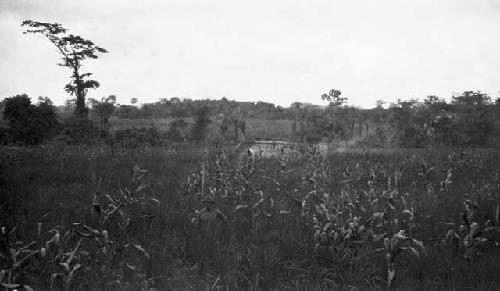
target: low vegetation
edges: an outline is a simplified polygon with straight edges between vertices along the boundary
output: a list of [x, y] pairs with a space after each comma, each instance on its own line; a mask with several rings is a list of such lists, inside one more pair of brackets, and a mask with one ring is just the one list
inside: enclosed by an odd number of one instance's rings
[[485, 150], [399, 151], [358, 152], [321, 155], [315, 146], [298, 146], [293, 152], [277, 150], [277, 155], [262, 159], [258, 152], [235, 163], [235, 157], [242, 153], [221, 144], [211, 144], [204, 153], [195, 144], [185, 143], [169, 147], [145, 146], [112, 151], [108, 145], [81, 146], [54, 143], [43, 146], [3, 149], [0, 180], [3, 198], [1, 203], [0, 284], [8, 289], [61, 290], [149, 290], [192, 289], [200, 290], [277, 289], [325, 290], [336, 289], [445, 289], [464, 288], [497, 289], [500, 285], [496, 271], [499, 267], [499, 152]]

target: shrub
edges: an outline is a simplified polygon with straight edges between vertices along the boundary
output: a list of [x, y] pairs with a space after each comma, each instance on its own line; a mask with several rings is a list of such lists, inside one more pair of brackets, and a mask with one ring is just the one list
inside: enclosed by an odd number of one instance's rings
[[206, 106], [202, 106], [197, 112], [195, 119], [195, 123], [191, 129], [191, 133], [193, 140], [198, 141], [196, 142], [201, 142], [206, 138], [206, 134], [208, 126], [211, 121], [210, 120], [210, 115], [209, 108]]
[[22, 94], [6, 99], [3, 118], [8, 121], [8, 125], [10, 129], [9, 133], [11, 141], [24, 144], [38, 144], [51, 137], [58, 123], [54, 107], [48, 98], [39, 98], [39, 101], [37, 105], [32, 105], [29, 96], [25, 94]]
[[167, 133], [169, 138], [173, 140], [180, 141], [185, 140], [187, 135], [186, 130], [188, 127], [188, 123], [182, 119], [177, 119], [173, 121], [172, 121], [169, 127], [169, 129]]
[[64, 121], [64, 123], [60, 129], [59, 128], [57, 139], [62, 142], [66, 144], [74, 145], [79, 144], [90, 144], [96, 140], [100, 137], [101, 132], [97, 125], [93, 121], [85, 119], [70, 118]]
[[384, 131], [381, 127], [377, 127], [374, 133], [371, 134], [365, 137], [360, 143], [360, 145], [369, 147], [378, 148], [382, 148], [385, 146], [386, 142], [386, 137]]
[[142, 145], [147, 145], [154, 146], [160, 143], [160, 134], [157, 128], [153, 126], [154, 127], [131, 128], [122, 130], [118, 130], [113, 133], [111, 138], [113, 143], [120, 145], [127, 148], [136, 148]]

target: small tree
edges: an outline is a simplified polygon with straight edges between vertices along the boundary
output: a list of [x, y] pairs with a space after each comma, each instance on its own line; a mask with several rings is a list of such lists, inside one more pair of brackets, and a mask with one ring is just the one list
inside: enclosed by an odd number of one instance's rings
[[244, 119], [244, 114], [239, 106], [237, 106], [233, 113], [231, 115], [230, 119], [233, 125], [234, 135], [235, 133], [236, 138], [239, 142], [244, 143], [246, 140], [245, 131], [246, 133], [246, 123]]
[[200, 142], [204, 142], [206, 135], [209, 123], [211, 122], [209, 116], [209, 108], [206, 106], [202, 106], [197, 112], [195, 119], [195, 124], [193, 125], [192, 132], [192, 138], [197, 141]]
[[479, 91], [466, 91], [461, 94], [452, 98], [452, 103], [455, 107], [454, 110], [459, 116], [457, 121], [457, 125], [460, 130], [460, 140], [467, 145], [473, 145], [486, 146], [487, 143], [490, 137], [495, 131], [495, 116], [494, 107], [491, 102], [491, 97], [488, 95]]
[[462, 93], [463, 94], [453, 96], [452, 99], [452, 104], [462, 106], [487, 105], [491, 103], [491, 97], [485, 93], [483, 93], [479, 91], [466, 91]]
[[226, 133], [228, 129], [229, 120], [227, 116], [225, 114], [221, 113], [217, 116], [216, 123], [216, 124], [219, 128], [223, 138], [224, 140], [226, 137]]
[[106, 131], [108, 126], [108, 121], [115, 109], [116, 97], [115, 95], [111, 95], [108, 97], [102, 97], [100, 101], [94, 99], [90, 99], [90, 101], [92, 105], [92, 110], [99, 118], [101, 126], [102, 129]]
[[335, 136], [335, 131], [336, 127], [335, 120], [335, 110], [339, 107], [346, 103], [347, 103], [347, 97], [341, 97], [341, 91], [336, 89], [331, 89], [328, 93], [328, 94], [325, 93], [321, 95], [322, 100], [325, 100], [329, 102], [329, 106], [331, 114], [332, 124], [332, 134], [334, 138]]
[[92, 75], [91, 73], [82, 73], [80, 70], [84, 60], [89, 58], [96, 59], [98, 53], [107, 53], [107, 50], [96, 45], [92, 42], [81, 37], [71, 34], [66, 34], [68, 30], [58, 23], [47, 23], [29, 20], [22, 22], [22, 26], [30, 27], [22, 34], [30, 33], [41, 34], [47, 38], [58, 50], [62, 57], [62, 62], [57, 65], [70, 68], [72, 71], [71, 82], [65, 86], [65, 90], [72, 95], [76, 95], [76, 106], [74, 114], [79, 118], [88, 118], [88, 109], [85, 105], [85, 99], [88, 89], [93, 89], [98, 88], [100, 84], [96, 80], [86, 79]]
[[169, 137], [175, 140], [185, 140], [185, 131], [189, 124], [182, 119], [176, 119], [170, 123], [168, 133]]
[[298, 118], [301, 107], [303, 104], [300, 102], [293, 102], [290, 107], [292, 108], [294, 113], [294, 117], [292, 125], [292, 134], [294, 137], [298, 136], [299, 132], [298, 131]]
[[419, 147], [425, 147], [428, 143], [428, 138], [424, 124], [425, 124], [425, 120], [421, 118], [421, 114], [418, 114], [422, 107], [422, 105], [417, 99], [412, 99], [405, 101], [398, 99], [396, 103], [391, 105], [390, 110], [391, 113], [390, 118], [390, 123], [396, 131], [395, 135], [392, 137], [393, 141], [402, 147], [408, 148]]
[[330, 106], [340, 106], [346, 103], [347, 101], [347, 97], [341, 97], [341, 91], [336, 89], [331, 89], [328, 94], [322, 94], [321, 99], [330, 102]]

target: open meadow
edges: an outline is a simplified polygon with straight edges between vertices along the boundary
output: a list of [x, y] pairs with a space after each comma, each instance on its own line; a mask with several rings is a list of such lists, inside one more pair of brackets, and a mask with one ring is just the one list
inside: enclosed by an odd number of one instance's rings
[[[291, 129], [292, 127], [292, 120], [275, 120], [253, 119], [248, 119], [246, 122], [246, 135], [248, 139], [255, 139], [253, 138], [278, 140], [283, 139], [289, 139], [292, 135]], [[110, 127], [116, 130], [122, 130], [130, 128], [139, 128], [155, 126], [160, 132], [168, 132], [172, 123], [178, 119], [170, 118], [144, 119], [134, 119], [112, 118], [110, 120]], [[217, 125], [212, 122], [207, 127], [207, 135], [208, 135], [214, 138], [223, 138]], [[192, 118], [183, 118], [182, 120], [186, 122], [186, 124], [191, 125], [196, 122]], [[235, 137], [234, 132], [228, 130], [227, 137]]]
[[283, 154], [263, 159], [258, 153], [235, 162], [240, 153], [227, 146], [212, 144], [203, 155], [196, 144], [178, 144], [168, 147], [148, 147], [110, 151], [107, 145], [69, 146], [54, 143], [35, 147], [2, 148], [1, 178], [1, 281], [6, 288], [19, 288], [23, 284], [34, 290], [341, 290], [385, 289], [412, 290], [441, 290], [461, 288], [495, 290], [500, 287], [499, 213], [500, 157], [498, 151], [480, 150], [406, 150], [333, 153], [325, 157], [313, 146], [298, 146], [296, 155]]

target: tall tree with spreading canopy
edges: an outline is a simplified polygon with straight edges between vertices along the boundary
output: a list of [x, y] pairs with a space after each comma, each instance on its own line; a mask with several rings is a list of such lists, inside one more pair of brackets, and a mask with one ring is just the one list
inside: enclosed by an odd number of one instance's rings
[[93, 73], [81, 73], [82, 63], [85, 59], [97, 59], [99, 53], [107, 53], [108, 51], [96, 45], [91, 41], [76, 35], [71, 34], [67, 34], [67, 29], [60, 24], [56, 23], [48, 23], [29, 20], [25, 20], [21, 25], [27, 27], [23, 34], [29, 33], [40, 34], [44, 36], [55, 46], [62, 57], [62, 62], [57, 64], [72, 69], [71, 82], [65, 86], [66, 93], [76, 96], [76, 106], [74, 114], [78, 118], [87, 118], [89, 110], [85, 105], [85, 99], [88, 89], [93, 89], [98, 88], [100, 84], [96, 80], [88, 79]]

